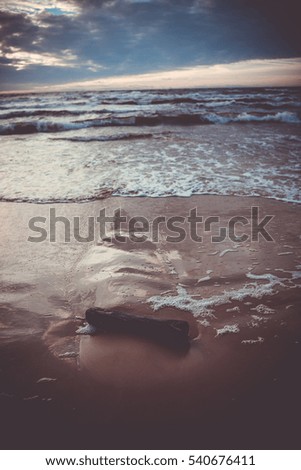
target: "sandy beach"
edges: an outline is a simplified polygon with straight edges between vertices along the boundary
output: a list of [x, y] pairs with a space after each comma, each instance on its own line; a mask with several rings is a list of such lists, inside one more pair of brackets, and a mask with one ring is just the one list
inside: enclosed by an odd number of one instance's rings
[[[300, 205], [256, 197], [210, 196], [201, 195], [192, 197], [146, 198], [113, 197], [89, 203], [51, 204], [1, 203], [0, 245], [2, 269], [0, 379], [1, 416], [6, 424], [0, 439], [4, 448], [88, 448], [184, 448], [288, 448], [299, 448], [300, 397], [301, 385], [299, 368], [301, 347], [300, 246]], [[75, 334], [82, 325], [86, 309], [93, 306], [140, 315], [188, 320], [190, 327], [190, 349], [184, 353], [136, 336], [101, 334], [95, 336]], [[74, 217], [78, 217], [81, 237], [86, 236], [90, 218], [96, 219], [103, 208], [110, 217], [118, 208], [129, 218], [142, 216], [151, 222], [157, 217], [183, 217], [186, 236], [181, 242], [169, 241], [170, 232], [164, 223], [159, 224], [158, 240], [133, 241], [127, 230], [122, 230], [123, 242], [116, 240], [109, 224], [103, 241], [95, 230], [93, 241], [79, 243], [71, 230], [70, 241], [66, 241], [62, 221], [56, 224], [56, 242], [51, 242], [48, 224], [51, 207], [57, 216], [67, 218], [73, 228]], [[258, 240], [250, 240], [251, 225], [236, 224], [236, 235], [248, 234], [248, 240], [235, 242], [228, 237], [218, 243], [211, 238], [234, 217], [243, 217], [250, 221], [252, 207], [259, 207], [259, 221], [268, 215], [274, 216], [266, 227], [272, 239], [268, 242], [259, 233]], [[219, 217], [221, 221], [208, 233], [200, 223], [197, 232], [204, 238], [197, 243], [188, 236], [187, 216], [193, 208], [204, 219]], [[44, 242], [28, 242], [28, 237], [38, 237], [40, 233], [31, 231], [28, 225], [32, 217], [44, 217], [47, 236]]]
[[300, 1], [144, 0], [5, 0], [0, 3], [0, 415], [0, 465], [3, 470], [59, 465], [152, 465], [185, 467], [254, 465], [257, 470], [278, 467], [300, 469], [301, 432], [301, 190], [301, 70]]

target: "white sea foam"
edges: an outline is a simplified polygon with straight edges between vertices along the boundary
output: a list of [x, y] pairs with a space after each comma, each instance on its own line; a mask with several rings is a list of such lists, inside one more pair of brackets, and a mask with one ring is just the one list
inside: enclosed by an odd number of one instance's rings
[[254, 339], [242, 340], [241, 343], [244, 344], [255, 344], [262, 343], [264, 342], [264, 338], [260, 337], [256, 338], [258, 339]]
[[210, 322], [206, 319], [202, 319], [204, 320], [199, 320], [199, 324], [206, 328], [211, 326]]
[[223, 327], [219, 329], [216, 329], [216, 337], [226, 335], [224, 334], [235, 333], [239, 333], [240, 329], [239, 330], [238, 324], [232, 324], [230, 325], [226, 325]]
[[96, 327], [93, 326], [89, 324], [86, 325], [76, 330], [76, 334], [81, 335], [94, 335], [97, 331]]
[[275, 114], [267, 114], [262, 116], [254, 115], [250, 113], [243, 113], [238, 116], [234, 119], [234, 121], [241, 122], [249, 122], [253, 121], [258, 122], [277, 122], [296, 123], [300, 123], [300, 120], [297, 113], [284, 111], [286, 112], [279, 112]]
[[[23, 200], [53, 201], [72, 200], [83, 200], [96, 198], [105, 191], [113, 195], [161, 197], [174, 195], [187, 197], [193, 194], [257, 195], [288, 201], [301, 202], [298, 177], [297, 156], [291, 158], [290, 171], [286, 177], [277, 145], [266, 154], [261, 151], [260, 136], [247, 143], [247, 150], [235, 151], [233, 144], [226, 140], [221, 154], [218, 140], [203, 144], [195, 140], [182, 140], [180, 145], [176, 146], [163, 136], [155, 140], [149, 146], [149, 139], [114, 141], [114, 134], [105, 129], [100, 132], [94, 129], [75, 132], [70, 137], [76, 141], [49, 140], [46, 135], [33, 135], [25, 139], [21, 135], [17, 141], [11, 135], [1, 139], [1, 144], [3, 159], [2, 163], [6, 169], [0, 180], [0, 198]], [[256, 153], [256, 166], [251, 164]], [[240, 143], [244, 140], [243, 132], [240, 136]], [[275, 162], [271, 160], [275, 153]]]
[[240, 310], [239, 306], [234, 306], [236, 307], [226, 309], [226, 312], [231, 313], [231, 312], [235, 313], [235, 312], [239, 313], [240, 311]]
[[245, 274], [249, 279], [259, 281], [268, 281], [265, 283], [261, 283], [255, 282], [246, 284], [241, 289], [225, 291], [219, 295], [215, 295], [209, 298], [195, 299], [188, 293], [184, 287], [177, 285], [177, 295], [167, 296], [162, 296], [162, 295], [150, 297], [147, 301], [148, 303], [152, 304], [154, 311], [164, 307], [174, 307], [182, 310], [191, 312], [196, 318], [203, 317], [214, 317], [214, 307], [232, 302], [233, 301], [243, 301], [245, 298], [250, 297], [260, 299], [264, 296], [273, 294], [276, 286], [281, 287], [285, 287], [283, 280], [271, 274], [256, 275], [249, 273]]
[[207, 115], [208, 119], [212, 122], [218, 124], [225, 124], [233, 122], [239, 123], [252, 122], [272, 122], [295, 123], [301, 123], [300, 119], [297, 113], [293, 112], [289, 112], [285, 111], [286, 112], [279, 112], [274, 114], [270, 114], [258, 115], [246, 112], [244, 112], [236, 116], [232, 116], [230, 117], [224, 116], [217, 114], [212, 113]]
[[256, 311], [258, 313], [265, 315], [270, 315], [275, 314], [275, 310], [263, 304], [260, 304], [255, 307], [250, 310], [252, 310]]
[[77, 352], [67, 352], [59, 354], [59, 357], [62, 358], [75, 358], [79, 355], [78, 354]]
[[301, 279], [301, 271], [294, 271], [290, 273], [292, 274], [292, 280], [296, 280]]
[[260, 92], [253, 90], [234, 89], [230, 91], [217, 90], [143, 91], [66, 93], [3, 97], [0, 113], [0, 133], [9, 135], [1, 135], [2, 166], [5, 170], [0, 179], [0, 198], [10, 200], [48, 202], [70, 200], [83, 201], [109, 195], [163, 197], [173, 195], [187, 197], [193, 194], [211, 194], [261, 196], [289, 202], [301, 202], [299, 179], [300, 159], [299, 115], [297, 109], [290, 109], [300, 103], [299, 93], [285, 88], [282, 96], [278, 96], [279, 90], [265, 90]]
[[257, 322], [261, 323], [265, 323], [267, 320], [268, 319], [257, 315], [251, 315], [252, 319], [256, 321]]

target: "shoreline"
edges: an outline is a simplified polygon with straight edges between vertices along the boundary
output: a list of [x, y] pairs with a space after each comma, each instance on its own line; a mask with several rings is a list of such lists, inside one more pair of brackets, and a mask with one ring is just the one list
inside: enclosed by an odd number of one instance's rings
[[79, 205], [92, 204], [105, 201], [110, 199], [123, 200], [129, 200], [133, 199], [142, 200], [146, 199], [151, 200], [174, 199], [181, 199], [185, 200], [189, 199], [202, 197], [219, 198], [233, 198], [259, 200], [259, 201], [266, 200], [287, 204], [292, 204], [297, 206], [301, 205], [301, 201], [293, 200], [286, 200], [270, 196], [254, 195], [221, 194], [201, 193], [195, 193], [187, 196], [177, 195], [151, 196], [145, 195], [116, 195], [110, 194], [104, 197], [95, 198], [79, 200], [44, 201], [32, 200], [33, 201], [23, 200], [0, 199], [0, 204], [24, 204], [36, 206], [46, 206], [69, 205]]
[[[2, 438], [7, 448], [16, 446], [52, 448], [73, 448], [97, 448], [105, 443], [107, 448], [177, 448], [202, 448], [246, 448], [294, 448], [300, 441], [293, 428], [300, 418], [299, 400], [301, 385], [298, 373], [301, 339], [301, 305], [299, 272], [301, 261], [301, 250], [298, 225], [300, 205], [255, 197], [200, 195], [190, 197], [148, 198], [116, 196], [92, 202], [44, 204], [1, 202], [0, 244], [3, 252], [0, 365], [3, 388], [0, 392], [1, 409], [10, 430]], [[275, 216], [269, 225], [274, 242], [264, 240], [236, 243], [228, 239], [214, 245], [211, 240], [212, 233], [199, 244], [188, 237], [178, 243], [167, 242], [167, 227], [160, 227], [158, 243], [148, 239], [142, 243], [94, 240], [88, 243], [66, 242], [59, 232], [57, 242], [28, 243], [28, 219], [38, 216], [46, 217], [50, 206], [59, 210], [57, 215], [71, 219], [80, 216], [80, 231], [86, 231], [89, 217], [96, 217], [105, 206], [111, 213], [120, 206], [129, 217], [143, 216], [147, 218], [186, 216], [195, 206], [204, 217], [221, 217], [221, 227], [233, 216], [249, 216], [252, 202], [260, 208], [260, 220], [269, 213]], [[107, 335], [77, 337], [74, 332], [83, 323], [75, 317], [82, 317], [86, 309], [92, 306], [160, 317], [186, 319], [194, 333], [189, 352], [182, 356], [138, 337]], [[29, 435], [24, 435], [29, 418], [36, 426]], [[39, 426], [47, 427], [46, 435], [39, 436]], [[226, 331], [228, 325], [237, 326], [236, 331]], [[237, 226], [239, 235], [244, 227]], [[206, 300], [213, 299], [210, 306]]]

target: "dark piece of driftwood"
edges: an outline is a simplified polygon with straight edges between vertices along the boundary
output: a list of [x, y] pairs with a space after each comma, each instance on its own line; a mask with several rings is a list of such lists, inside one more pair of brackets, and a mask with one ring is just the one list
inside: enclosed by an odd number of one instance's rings
[[136, 335], [153, 340], [167, 346], [172, 346], [181, 349], [189, 347], [189, 326], [188, 322], [180, 320], [157, 319], [151, 317], [131, 315], [114, 311], [110, 312], [97, 308], [91, 308], [86, 311], [86, 319], [89, 324], [95, 327], [102, 332], [124, 334]]

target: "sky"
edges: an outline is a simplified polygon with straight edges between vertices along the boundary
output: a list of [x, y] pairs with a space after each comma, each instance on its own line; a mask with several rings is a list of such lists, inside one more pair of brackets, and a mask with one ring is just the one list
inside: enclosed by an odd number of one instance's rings
[[82, 88], [133, 88], [158, 86], [171, 87], [194, 86], [236, 86], [301, 85], [301, 30], [299, 23], [301, 8], [300, 0], [43, 0], [0, 0], [0, 91], [31, 89]]

